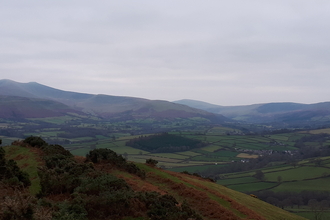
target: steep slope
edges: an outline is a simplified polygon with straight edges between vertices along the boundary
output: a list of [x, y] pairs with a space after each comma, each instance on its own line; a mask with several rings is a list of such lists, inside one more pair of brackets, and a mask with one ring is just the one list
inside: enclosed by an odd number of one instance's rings
[[176, 103], [185, 104], [189, 106], [217, 114], [221, 114], [231, 119], [244, 121], [252, 123], [281, 123], [281, 125], [311, 125], [309, 124], [321, 125], [330, 122], [330, 102], [326, 102], [313, 104], [305, 104], [285, 102], [286, 103], [272, 103], [258, 104], [242, 106], [222, 106], [210, 104], [203, 102], [191, 100], [180, 100], [174, 102]]
[[7, 96], [16, 96], [32, 98], [39, 98], [53, 100], [64, 104], [81, 111], [106, 118], [112, 117], [125, 118], [130, 118], [134, 119], [139, 118], [146, 118], [165, 119], [200, 117], [217, 122], [221, 122], [228, 119], [223, 116], [214, 114], [203, 110], [197, 109], [183, 105], [169, 102], [168, 101], [152, 100], [130, 97], [103, 95], [96, 95], [64, 91], [39, 84], [34, 82], [26, 83], [20, 83], [9, 80], [0, 80], [0, 95]]
[[[52, 163], [45, 163], [50, 170], [43, 168], [40, 183], [45, 184], [43, 190], [47, 187], [52, 187], [60, 193], [44, 191], [43, 199], [44, 203], [36, 203], [35, 199], [30, 199], [34, 211], [35, 217], [43, 215], [42, 217], [53, 215], [58, 216], [63, 213], [77, 219], [92, 219], [89, 217], [94, 215], [93, 219], [127, 219], [124, 217], [132, 217], [128, 219], [164, 219], [158, 217], [166, 215], [172, 216], [166, 219], [179, 219], [169, 213], [178, 209], [173, 206], [174, 210], [168, 208], [177, 200], [179, 209], [183, 208], [192, 217], [194, 211], [204, 219], [214, 220], [218, 219], [229, 220], [250, 219], [261, 220], [266, 219], [273, 220], [281, 219], [300, 220], [305, 219], [268, 204], [250, 196], [234, 191], [205, 179], [189, 175], [166, 171], [144, 164], [129, 165], [125, 169], [117, 164], [122, 164], [120, 156], [112, 155], [114, 161], [110, 159], [107, 163], [105, 158], [94, 163], [85, 163], [85, 157], [75, 157], [76, 162], [72, 161], [71, 156], [57, 146], [50, 146], [45, 148], [48, 153], [46, 160]], [[38, 151], [32, 149], [36, 147], [28, 147], [9, 146], [5, 148], [9, 158], [19, 161], [19, 166], [26, 171], [29, 169], [31, 157], [39, 157], [42, 162], [40, 148], [36, 146]], [[112, 198], [108, 200], [99, 200], [106, 194], [94, 192], [102, 190], [105, 179], [109, 178], [113, 187], [119, 187], [115, 195], [120, 196], [124, 195], [128, 197]], [[56, 180], [58, 176], [66, 179], [60, 179], [76, 186], [72, 195], [63, 188], [46, 181], [45, 175], [50, 172], [54, 177], [49, 177]], [[86, 175], [81, 175], [79, 181], [71, 183], [69, 175], [71, 169], [75, 171], [72, 176], [82, 172], [93, 172]], [[13, 202], [20, 199], [24, 201], [31, 196], [9, 195]], [[85, 205], [86, 210], [84, 208], [85, 201], [92, 206], [95, 201], [105, 202], [106, 206], [100, 203], [92, 209]], [[145, 178], [140, 177], [135, 174], [136, 170], [142, 170], [146, 174]], [[88, 212], [86, 216], [76, 214], [87, 210], [93, 210], [94, 214]], [[94, 218], [97, 212], [107, 213], [107, 216]], [[95, 186], [90, 181], [94, 178], [101, 181]], [[133, 191], [122, 188], [126, 183], [131, 187]], [[103, 210], [103, 206], [115, 212]], [[103, 179], [98, 179], [103, 172]], [[108, 175], [115, 175], [119, 180]], [[77, 183], [86, 185], [82, 188]], [[65, 153], [60, 157], [58, 152]], [[85, 193], [90, 193], [87, 198]], [[115, 200], [118, 204], [112, 204]], [[122, 202], [128, 200], [127, 204]], [[16, 144], [25, 145], [17, 142]], [[145, 201], [146, 197], [150, 199]]]

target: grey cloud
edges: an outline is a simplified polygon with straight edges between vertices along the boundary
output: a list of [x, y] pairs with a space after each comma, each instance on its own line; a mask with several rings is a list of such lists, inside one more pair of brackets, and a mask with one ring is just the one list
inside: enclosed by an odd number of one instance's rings
[[184, 98], [198, 99], [222, 105], [245, 104], [276, 101], [292, 101], [309, 103], [319, 101], [327, 101], [329, 90], [326, 82], [329, 82], [330, 34], [330, 2], [319, 0], [311, 2], [306, 0], [298, 1], [291, 0], [269, 1], [254, 0], [250, 1], [237, 0], [226, 2], [209, 0], [203, 1], [127, 1], [87, 1], [69, 0], [49, 1], [35, 0], [22, 2], [13, 0], [0, 2], [0, 78], [9, 78], [19, 81], [37, 81], [44, 84], [66, 90], [117, 95], [140, 96], [145, 98], [174, 100]]

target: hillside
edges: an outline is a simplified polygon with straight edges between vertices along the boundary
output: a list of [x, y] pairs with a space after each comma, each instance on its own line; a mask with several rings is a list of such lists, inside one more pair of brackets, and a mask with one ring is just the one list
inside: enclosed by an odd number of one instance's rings
[[249, 122], [249, 123], [272, 124], [276, 124], [283, 127], [288, 126], [306, 126], [310, 125], [321, 126], [330, 123], [329, 115], [330, 117], [330, 102], [319, 103], [313, 104], [305, 104], [285, 102], [286, 103], [271, 103], [257, 104], [241, 106], [225, 106], [215, 105], [199, 101], [193, 100], [180, 100], [173, 103], [184, 104], [191, 107], [196, 108], [217, 114], [221, 114], [227, 117], [235, 120]]
[[183, 105], [159, 100], [151, 100], [139, 98], [119, 96], [101, 95], [97, 95], [73, 92], [68, 91], [64, 91], [46, 86], [34, 82], [26, 83], [20, 83], [9, 80], [0, 80], [0, 95], [5, 96], [12, 96], [50, 100], [62, 103], [78, 111], [80, 111], [104, 118], [117, 118], [122, 120], [146, 118], [153, 118], [161, 120], [166, 119], [184, 118], [201, 117], [211, 121], [222, 122], [230, 119], [227, 119], [223, 116]]
[[[36, 190], [30, 190], [29, 197], [26, 191], [11, 193], [13, 185], [2, 185], [2, 190], [8, 197], [1, 197], [0, 216], [10, 209], [12, 216], [20, 212], [32, 216], [36, 219], [48, 219], [52, 216], [56, 219], [60, 219], [64, 216], [76, 219], [189, 219], [290, 219], [305, 219], [263, 202], [256, 198], [232, 190], [196, 176], [167, 171], [145, 164], [134, 164], [126, 161], [121, 157], [111, 151], [103, 149], [91, 151], [87, 158], [89, 162], [85, 163], [86, 158], [80, 157], [73, 158], [69, 153], [59, 146], [47, 145], [39, 139], [31, 139], [15, 143], [23, 146], [11, 146], [5, 147], [7, 159], [15, 159], [22, 170], [28, 172], [34, 181], [31, 186], [35, 189], [41, 189], [38, 200], [34, 195]], [[42, 166], [40, 175], [36, 178], [33, 173], [36, 166]], [[18, 207], [14, 205], [23, 202], [24, 205]], [[40, 162], [36, 164], [30, 162], [35, 160]], [[8, 203], [9, 199], [18, 203]], [[2, 183], [6, 184], [6, 180], [2, 179]], [[30, 147], [30, 143], [36, 147]]]
[[13, 96], [0, 96], [0, 118], [5, 119], [17, 119], [34, 118], [57, 117], [63, 116], [74, 113], [77, 114], [85, 115], [85, 114], [70, 107], [59, 102], [54, 101], [45, 99], [40, 99], [23, 97]]

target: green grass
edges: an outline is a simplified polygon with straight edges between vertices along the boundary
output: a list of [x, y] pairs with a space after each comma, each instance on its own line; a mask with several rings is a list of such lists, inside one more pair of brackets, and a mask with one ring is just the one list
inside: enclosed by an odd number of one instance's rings
[[38, 156], [33, 153], [27, 148], [22, 147], [18, 146], [6, 146], [8, 147], [4, 147], [4, 148], [6, 152], [6, 158], [7, 160], [12, 159], [16, 161], [18, 166], [22, 169], [21, 170], [26, 172], [29, 174], [29, 178], [31, 181], [31, 185], [29, 188], [30, 193], [34, 195], [38, 193], [40, 190], [40, 181], [39, 177], [37, 173], [38, 169], [37, 168], [38, 166], [37, 157]]
[[278, 186], [277, 187], [272, 189], [272, 190], [277, 192], [281, 191], [285, 191], [300, 192], [304, 190], [308, 190], [325, 191], [329, 191], [330, 179], [330, 177], [326, 177], [328, 178], [323, 178], [312, 180], [308, 180], [292, 182], [286, 182], [282, 183]]
[[234, 190], [236, 190], [242, 192], [251, 192], [265, 190], [273, 187], [277, 185], [277, 183], [259, 182], [255, 182], [257, 183], [249, 183], [234, 185], [230, 185], [226, 187], [233, 189]]
[[79, 156], [86, 156], [89, 152], [89, 151], [93, 149], [84, 148], [80, 148], [78, 149], [69, 151], [74, 155]]
[[217, 181], [217, 183], [221, 185], [225, 185], [228, 186], [226, 185], [238, 184], [242, 184], [256, 182], [260, 181], [253, 177], [244, 177], [242, 178], [226, 179], [222, 179]]
[[[301, 220], [305, 219], [301, 217], [274, 206], [260, 200], [239, 192], [223, 186], [209, 182], [202, 182], [204, 183], [202, 184], [211, 189], [217, 190], [218, 191], [222, 194], [229, 197], [234, 200], [239, 202], [239, 203], [243, 204], [250, 209], [260, 214], [266, 218], [268, 220], [277, 220], [281, 219], [290, 220]], [[193, 180], [197, 182], [199, 180]]]
[[68, 121], [70, 121], [76, 119], [77, 119], [77, 117], [71, 116], [58, 116], [60, 117], [55, 117], [39, 118], [31, 118], [28, 120], [35, 121], [42, 121], [54, 124], [63, 124]]
[[201, 148], [202, 150], [210, 152], [213, 152], [222, 148], [223, 147], [215, 145], [211, 145], [209, 146], [208, 146]]
[[211, 165], [206, 165], [190, 166], [179, 167], [168, 169], [172, 171], [179, 172], [188, 171], [190, 173], [196, 173], [201, 172], [214, 167], [217, 166], [223, 166], [221, 165], [209, 164]]
[[287, 181], [300, 180], [313, 178], [322, 177], [324, 173], [326, 173], [330, 174], [330, 169], [325, 168], [321, 167], [311, 167], [303, 166], [305, 167], [300, 167], [287, 170], [283, 171], [274, 172], [265, 174], [267, 181], [277, 181], [277, 177], [280, 176], [282, 177], [282, 181]]
[[181, 155], [174, 153], [151, 153], [153, 154], [149, 154], [147, 155], [154, 156], [167, 158], [180, 159], [186, 159], [190, 157], [186, 155]]
[[191, 151], [185, 151], [183, 152], [176, 152], [176, 154], [190, 156], [191, 157], [200, 155], [200, 153], [198, 153]]

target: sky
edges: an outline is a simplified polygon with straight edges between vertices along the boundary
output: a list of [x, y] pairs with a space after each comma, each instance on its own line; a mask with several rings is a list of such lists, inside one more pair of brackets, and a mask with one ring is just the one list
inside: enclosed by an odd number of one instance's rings
[[59, 0], [55, 1], [35, 0], [24, 1], [18, 0], [1, 0], [0, 5], [0, 79], [9, 79], [19, 82], [35, 82], [63, 90], [87, 93], [139, 97], [148, 99], [173, 101], [183, 99], [193, 99], [226, 106], [274, 102], [286, 102], [313, 103], [330, 101], [330, 0], [249, 0], [233, 0], [229, 1], [207, 0], [168, 0], [164, 1], [146, 0], [123, 0], [119, 1], [109, 0]]

